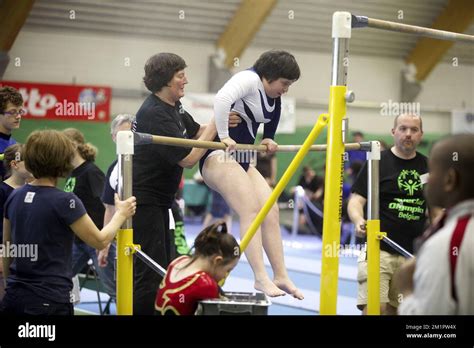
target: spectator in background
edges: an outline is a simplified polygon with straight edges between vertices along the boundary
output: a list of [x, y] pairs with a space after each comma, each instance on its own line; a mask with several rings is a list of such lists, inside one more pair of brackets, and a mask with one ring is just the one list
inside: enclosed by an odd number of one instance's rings
[[[108, 168], [105, 178], [104, 187], [101, 197], [101, 200], [105, 207], [103, 219], [103, 224], [105, 225], [109, 223], [115, 213], [114, 197], [115, 193], [118, 193], [118, 161], [116, 158]], [[101, 268], [107, 268], [109, 273], [115, 274], [114, 268], [116, 253], [116, 244], [114, 240], [103, 249], [98, 252], [98, 266]], [[115, 144], [116, 140], [117, 134], [120, 131], [131, 131], [131, 126], [135, 118], [133, 115], [127, 114], [120, 114], [115, 117], [111, 123], [111, 137]]]
[[[387, 233], [388, 237], [408, 251], [413, 254], [413, 241], [422, 234], [426, 218], [426, 205], [421, 178], [428, 170], [426, 157], [416, 150], [423, 136], [422, 121], [421, 116], [409, 114], [401, 114], [395, 118], [392, 133], [395, 145], [390, 149], [382, 152], [380, 162], [380, 230]], [[385, 314], [395, 314], [398, 306], [398, 290], [392, 276], [406, 259], [385, 243], [380, 243], [380, 313]], [[348, 213], [356, 229], [356, 235], [366, 236], [366, 218], [364, 212], [367, 201], [367, 162], [365, 162], [353, 186], [348, 205]], [[358, 263], [358, 280], [359, 286], [357, 306], [366, 315], [367, 293], [367, 265], [366, 252], [362, 250]]]
[[[348, 152], [347, 150], [348, 156], [347, 166], [349, 166], [353, 163], [355, 162], [359, 162], [364, 163], [366, 160], [366, 153], [365, 151], [357, 150], [349, 150]], [[355, 143], [359, 143], [364, 141], [364, 135], [361, 131], [356, 131], [352, 133], [352, 142]]]
[[[9, 178], [0, 183], [0, 216], [4, 217], [4, 205], [13, 190], [22, 186], [33, 179], [34, 179], [30, 172], [25, 169], [23, 158], [24, 145], [16, 143], [16, 144], [11, 145], [5, 149], [3, 164], [6, 170], [5, 172], [8, 177]], [[3, 264], [3, 257], [0, 257], [0, 302], [4, 295], [4, 282], [2, 266]], [[0, 243], [3, 243], [3, 220], [0, 226]]]
[[277, 158], [275, 153], [258, 152], [256, 160], [255, 167], [260, 173], [267, 182], [269, 186], [273, 188], [276, 184], [277, 166]]
[[[0, 88], [0, 154], [3, 154], [6, 148], [11, 145], [16, 143], [15, 139], [11, 137], [12, 131], [20, 127], [21, 117], [27, 112], [23, 107], [23, 99], [20, 93], [15, 88], [6, 86]], [[4, 167], [0, 165], [0, 180], [4, 180], [5, 172]]]
[[231, 209], [222, 196], [215, 190], [209, 189], [211, 193], [211, 204], [210, 209], [207, 213], [204, 219], [203, 224], [203, 229], [209, 226], [218, 220], [223, 220], [226, 224], [228, 232], [231, 233], [232, 219], [232, 214]]
[[299, 211], [299, 224], [300, 228], [306, 226], [311, 234], [322, 235], [323, 220], [322, 216], [324, 187], [324, 179], [316, 174], [315, 170], [311, 166], [307, 165], [303, 167], [302, 174], [299, 179], [298, 186], [300, 186], [304, 189], [305, 195], [307, 198], [306, 202], [300, 202]]
[[345, 170], [345, 176], [343, 186], [343, 198], [344, 200], [349, 198], [351, 191], [352, 186], [356, 179], [363, 165], [363, 162], [358, 161], [354, 161], [356, 162], [351, 163], [349, 167]]
[[[78, 130], [73, 128], [69, 128], [62, 131], [74, 145], [74, 156], [72, 162], [73, 170], [67, 179], [64, 189], [65, 192], [71, 192], [81, 199], [87, 213], [91, 218], [97, 228], [102, 230], [104, 218], [104, 207], [100, 198], [104, 187], [105, 177], [103, 173], [94, 163], [97, 154], [97, 150], [91, 143], [85, 143], [84, 135]], [[77, 237], [75, 237], [73, 245], [72, 262], [73, 277], [81, 272], [91, 259], [106, 293], [115, 298], [115, 283], [114, 279], [113, 268], [107, 269], [99, 267], [96, 250]]]
[[316, 174], [315, 170], [311, 166], [307, 165], [303, 167], [302, 175], [299, 177], [298, 186], [303, 187], [308, 197], [312, 201], [321, 201], [323, 196], [324, 188], [324, 179]]
[[199, 169], [198, 169], [193, 178], [196, 183], [202, 185], [206, 186], [209, 191], [210, 197], [210, 204], [208, 203], [206, 207], [206, 213], [204, 217], [203, 222], [202, 229], [206, 228], [218, 220], [223, 220], [226, 224], [227, 231], [231, 234], [232, 214], [231, 209], [220, 194], [218, 192], [211, 189], [206, 185]]

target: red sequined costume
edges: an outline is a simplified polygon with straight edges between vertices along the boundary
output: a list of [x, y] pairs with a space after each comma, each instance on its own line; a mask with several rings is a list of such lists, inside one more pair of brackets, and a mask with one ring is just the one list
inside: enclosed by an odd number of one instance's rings
[[217, 282], [206, 272], [200, 271], [190, 275], [176, 282], [171, 282], [170, 277], [175, 265], [190, 257], [186, 256], [182, 256], [173, 261], [168, 268], [166, 276], [163, 280], [158, 291], [155, 303], [155, 309], [163, 314], [171, 314], [166, 312], [171, 310], [173, 314], [180, 315], [193, 315], [197, 309], [198, 301], [205, 299], [219, 298], [219, 291]]

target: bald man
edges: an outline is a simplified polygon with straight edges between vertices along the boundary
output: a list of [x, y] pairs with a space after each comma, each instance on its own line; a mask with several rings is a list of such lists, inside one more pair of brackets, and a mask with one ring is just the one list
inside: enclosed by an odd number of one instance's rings
[[436, 206], [445, 208], [446, 213], [437, 230], [422, 246], [416, 260], [411, 260], [401, 267], [397, 277], [403, 301], [399, 307], [399, 314], [444, 315], [474, 315], [474, 181], [472, 177], [472, 170], [474, 166], [474, 134], [463, 134], [448, 137], [440, 141], [433, 147], [429, 161], [430, 176], [425, 192], [429, 207]]
[[[380, 203], [380, 226], [382, 232], [386, 232], [388, 237], [413, 254], [413, 241], [422, 234], [426, 219], [426, 206], [421, 179], [422, 175], [428, 173], [427, 158], [416, 150], [423, 136], [422, 121], [420, 116], [408, 114], [403, 114], [396, 117], [391, 131], [394, 141], [394, 146], [390, 149], [381, 152], [380, 167], [379, 195]], [[398, 296], [399, 292], [392, 282], [393, 276], [400, 266], [405, 262], [405, 258], [385, 243], [381, 243], [380, 248], [380, 310], [382, 314], [395, 315], [399, 302]], [[357, 236], [366, 236], [366, 218], [364, 214], [364, 208], [367, 202], [367, 165], [365, 164], [362, 168], [352, 188], [352, 192], [348, 204], [349, 217], [356, 227]], [[365, 251], [363, 249], [358, 261], [358, 294], [357, 307], [366, 315], [367, 295], [367, 260]]]

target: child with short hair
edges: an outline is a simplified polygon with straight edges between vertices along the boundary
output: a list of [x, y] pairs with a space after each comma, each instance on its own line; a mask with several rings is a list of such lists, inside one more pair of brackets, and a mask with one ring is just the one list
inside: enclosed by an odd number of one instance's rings
[[227, 232], [226, 223], [215, 223], [202, 231], [196, 238], [194, 246], [195, 252], [193, 256], [183, 256], [176, 259], [169, 265], [166, 276], [160, 285], [155, 302], [155, 310], [161, 315], [194, 315], [200, 300], [218, 298], [219, 294], [218, 282], [224, 279], [236, 265], [240, 257], [240, 248], [234, 237]]
[[56, 188], [58, 178], [67, 176], [72, 169], [71, 163], [74, 155], [74, 145], [63, 133], [55, 130], [34, 131], [28, 138], [25, 146], [24, 157], [26, 169], [32, 173], [36, 180], [12, 192], [5, 205], [4, 228], [4, 243], [28, 247], [27, 254], [5, 257], [3, 267], [4, 275], [7, 279], [6, 294], [0, 306], [0, 312], [11, 314], [50, 315], [72, 315], [73, 311], [71, 254], [74, 234], [94, 248], [101, 249], [108, 245], [124, 222], [136, 212], [136, 197], [131, 197], [124, 201], [115, 198], [116, 212], [110, 222], [101, 231], [97, 228], [87, 213], [82, 202], [74, 193], [64, 192]]

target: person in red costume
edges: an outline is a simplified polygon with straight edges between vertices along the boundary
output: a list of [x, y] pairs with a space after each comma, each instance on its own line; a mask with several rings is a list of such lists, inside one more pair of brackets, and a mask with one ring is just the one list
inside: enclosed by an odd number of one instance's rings
[[195, 252], [193, 256], [183, 256], [176, 259], [169, 265], [166, 276], [163, 280], [158, 290], [155, 305], [156, 314], [167, 315], [194, 315], [199, 301], [205, 299], [219, 298], [219, 289], [218, 282], [226, 277], [236, 265], [240, 257], [240, 248], [234, 237], [227, 232], [226, 223], [216, 223], [202, 230], [197, 237], [194, 244]]

